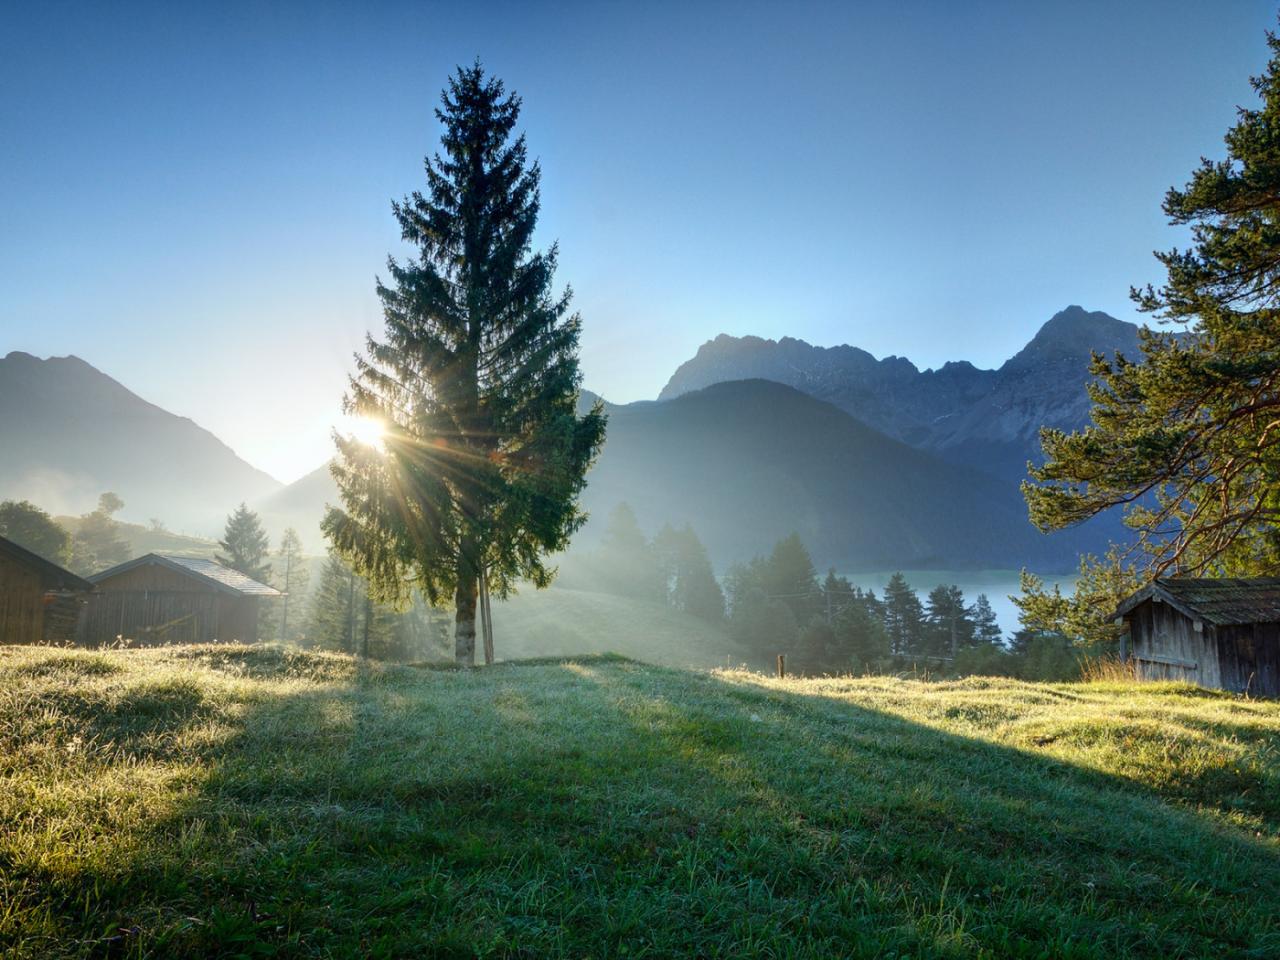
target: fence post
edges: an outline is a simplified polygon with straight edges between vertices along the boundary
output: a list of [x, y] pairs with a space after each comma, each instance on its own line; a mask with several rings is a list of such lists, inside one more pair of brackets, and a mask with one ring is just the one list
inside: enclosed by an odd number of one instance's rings
[[785, 654], [777, 654], [777, 677], [781, 679], [785, 677]]

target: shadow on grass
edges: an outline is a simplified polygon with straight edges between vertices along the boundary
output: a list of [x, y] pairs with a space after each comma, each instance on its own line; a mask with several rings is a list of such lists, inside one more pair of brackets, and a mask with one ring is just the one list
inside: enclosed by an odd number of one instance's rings
[[1256, 957], [1280, 955], [1280, 859], [1274, 846], [1201, 818], [1122, 778], [932, 727], [840, 700], [601, 657], [547, 661], [468, 673], [365, 666], [342, 660], [232, 649], [175, 654], [199, 695], [128, 729], [104, 720], [95, 734], [111, 759], [141, 754], [159, 737], [176, 746], [160, 759], [185, 762], [186, 784], [113, 858], [78, 857], [76, 870], [0, 862], [29, 882], [21, 888], [54, 937], [10, 938], [16, 955], [253, 956], [623, 956]]

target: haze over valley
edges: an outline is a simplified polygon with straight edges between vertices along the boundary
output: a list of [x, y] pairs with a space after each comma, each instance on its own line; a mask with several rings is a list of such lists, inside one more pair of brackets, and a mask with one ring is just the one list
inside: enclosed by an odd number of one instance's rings
[[[689, 523], [698, 531], [718, 568], [764, 551], [784, 535], [799, 532], [819, 564], [851, 572], [893, 569], [1032, 569], [1070, 572], [1080, 550], [1102, 550], [1115, 525], [1100, 524], [1047, 537], [1030, 527], [1018, 487], [1028, 460], [1038, 460], [1038, 427], [1078, 428], [1087, 420], [1086, 367], [1090, 351], [1135, 353], [1136, 326], [1072, 306], [1049, 319], [1023, 349], [997, 370], [980, 370], [962, 362], [923, 372], [899, 357], [878, 360], [855, 347], [816, 348], [801, 341], [719, 336], [676, 370], [657, 400], [606, 406], [611, 426], [604, 450], [589, 476], [583, 504], [594, 519], [580, 536], [582, 545], [598, 539], [603, 519], [618, 503], [629, 503], [646, 529]], [[319, 526], [325, 506], [338, 500], [326, 463], [291, 485], [281, 484], [246, 462], [198, 424], [162, 411], [78, 357], [42, 359], [13, 352], [0, 360], [0, 499], [29, 499], [60, 515], [86, 513], [106, 489], [124, 499], [122, 518], [213, 538], [227, 512], [242, 501], [258, 510], [273, 537], [294, 526], [311, 552], [323, 552]], [[266, 399], [262, 415], [288, 422], [289, 410]]]

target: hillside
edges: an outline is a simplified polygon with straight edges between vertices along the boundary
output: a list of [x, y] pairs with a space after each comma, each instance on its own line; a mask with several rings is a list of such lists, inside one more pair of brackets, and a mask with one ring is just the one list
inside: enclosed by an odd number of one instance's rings
[[708, 667], [743, 664], [754, 659], [725, 629], [656, 602], [589, 591], [556, 586], [540, 591], [528, 588], [506, 601], [493, 601], [496, 652], [504, 659], [614, 653], [659, 664], [686, 667]]
[[326, 506], [340, 504], [336, 485], [330, 472], [329, 464], [325, 463], [292, 483], [284, 486], [251, 504], [259, 514], [266, 528], [277, 538], [288, 527], [296, 529], [307, 551], [321, 554], [325, 549], [325, 541], [320, 529]]
[[0, 474], [0, 498], [29, 499], [54, 513], [79, 514], [93, 508], [100, 493], [111, 489], [125, 501], [124, 516], [138, 521], [156, 516], [172, 528], [208, 533], [220, 530], [226, 514], [242, 500], [254, 500], [281, 486], [276, 480], [242, 460], [219, 439], [190, 420], [172, 414], [147, 402], [76, 356], [42, 359], [15, 351], [0, 359]]
[[[130, 556], [134, 557], [153, 552], [175, 555], [201, 557], [212, 557], [219, 548], [216, 539], [198, 537], [121, 521], [117, 526], [118, 535], [128, 544]], [[82, 518], [73, 516], [59, 516], [54, 519], [68, 532], [75, 536]]]
[[777, 681], [739, 672], [691, 673], [602, 658], [503, 666], [466, 673], [358, 663], [346, 658], [233, 647], [96, 652], [0, 647], [0, 953], [17, 960], [92, 956], [967, 957], [1263, 957], [1280, 955], [1280, 792], [1280, 706], [1172, 685], [1039, 685], [978, 679], [934, 684], [888, 679]]
[[620, 501], [631, 503], [644, 529], [655, 529], [664, 522], [692, 524], [718, 564], [742, 560], [768, 550], [776, 540], [798, 531], [819, 564], [850, 569], [933, 568], [998, 566], [1016, 557], [1018, 564], [1069, 567], [1070, 538], [1044, 538], [1028, 524], [1022, 504], [1011, 502], [993, 479], [883, 435], [833, 406], [779, 383], [757, 380], [718, 384], [668, 401], [610, 407], [606, 449], [590, 475], [583, 503], [601, 519]]

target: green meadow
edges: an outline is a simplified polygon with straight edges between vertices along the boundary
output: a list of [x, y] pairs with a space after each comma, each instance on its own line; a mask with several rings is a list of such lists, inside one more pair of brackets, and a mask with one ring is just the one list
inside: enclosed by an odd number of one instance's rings
[[932, 683], [881, 677], [782, 681], [744, 672], [658, 668], [611, 656], [519, 662], [469, 672], [367, 663], [336, 655], [232, 646], [96, 652], [0, 647], [0, 953], [7, 957], [837, 957], [1280, 957], [1280, 705], [1182, 686], [1115, 683], [1040, 684], [980, 679]]

